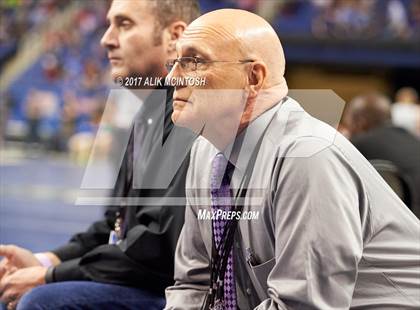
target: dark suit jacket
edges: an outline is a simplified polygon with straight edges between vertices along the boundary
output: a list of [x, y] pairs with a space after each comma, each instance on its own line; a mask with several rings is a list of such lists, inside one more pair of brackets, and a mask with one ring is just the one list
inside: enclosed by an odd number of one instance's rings
[[354, 137], [352, 141], [358, 150], [369, 160], [380, 159], [392, 162], [398, 169], [409, 181], [416, 190], [413, 193], [412, 205], [410, 207], [416, 215], [420, 218], [420, 194], [418, 190], [420, 190], [420, 140], [403, 128], [389, 125], [374, 129], [366, 133]]
[[[143, 198], [154, 197], [154, 204], [141, 204], [120, 209], [119, 205], [107, 207], [104, 220], [96, 222], [85, 232], [77, 234], [71, 238], [69, 243], [53, 251], [63, 262], [54, 268], [51, 281], [86, 280], [140, 287], [162, 293], [167, 286], [173, 284], [173, 267], [175, 247], [184, 221], [185, 177], [189, 162], [189, 150], [195, 137], [189, 130], [176, 128], [183, 133], [177, 136], [176, 143], [168, 143], [170, 148], [177, 148], [186, 155], [167, 189], [132, 189], [132, 176], [128, 176], [131, 172], [133, 167], [132, 156], [128, 156], [128, 152], [132, 151], [133, 145], [136, 141], [132, 132], [113, 193], [113, 197], [138, 197]], [[144, 120], [151, 114], [157, 121], [148, 128], [146, 136], [141, 143], [142, 161], [146, 161], [144, 171], [140, 171], [140, 176], [147, 176], [149, 183], [151, 178], [156, 178], [163, 172], [164, 162], [173, 161], [170, 157], [174, 152], [161, 153], [162, 140], [164, 143], [174, 127], [170, 117], [172, 112], [172, 97], [173, 89], [169, 88], [164, 109], [158, 109], [154, 106], [159, 99], [152, 94], [145, 102], [145, 109], [140, 117]], [[114, 228], [117, 210], [125, 212], [126, 237], [119, 245], [108, 245], [109, 232]], [[169, 197], [180, 197], [181, 203], [177, 206], [166, 206], [164, 200]]]

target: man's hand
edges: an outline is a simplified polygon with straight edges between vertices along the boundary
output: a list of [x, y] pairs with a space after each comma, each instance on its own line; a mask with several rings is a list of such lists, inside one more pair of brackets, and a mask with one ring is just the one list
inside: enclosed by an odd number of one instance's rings
[[9, 263], [7, 258], [3, 258], [0, 262], [0, 281], [4, 275], [8, 273], [10, 273], [16, 270], [17, 269], [10, 264]]
[[15, 309], [18, 302], [22, 295], [31, 289], [35, 287], [40, 285], [45, 284], [45, 276], [48, 269], [42, 266], [34, 266], [36, 267], [31, 267], [19, 269], [12, 273], [8, 273], [1, 279], [0, 284], [0, 301], [7, 304], [7, 310]]
[[13, 245], [0, 245], [0, 256], [4, 256], [4, 259], [0, 263], [0, 281], [5, 274], [9, 274], [13, 271], [17, 269], [29, 267], [34, 266], [39, 266], [42, 264], [38, 260], [33, 253], [26, 249]]

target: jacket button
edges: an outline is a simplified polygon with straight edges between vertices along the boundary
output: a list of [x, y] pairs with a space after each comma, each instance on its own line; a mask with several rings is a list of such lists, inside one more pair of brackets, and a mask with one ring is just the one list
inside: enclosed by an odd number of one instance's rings
[[247, 288], [246, 291], [247, 294], [250, 295], [251, 295], [252, 292], [250, 288]]

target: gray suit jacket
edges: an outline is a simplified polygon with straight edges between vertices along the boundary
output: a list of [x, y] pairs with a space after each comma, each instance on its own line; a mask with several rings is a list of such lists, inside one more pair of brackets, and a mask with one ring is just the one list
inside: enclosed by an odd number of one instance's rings
[[[328, 125], [310, 116], [290, 97], [282, 104], [278, 104], [255, 120], [239, 138], [243, 140], [242, 149], [227, 150], [236, 168], [232, 180], [232, 188], [239, 188], [243, 174], [258, 139], [262, 137], [245, 200], [244, 211], [254, 210], [260, 212], [257, 220], [240, 220], [234, 248], [237, 291], [240, 309], [420, 309], [420, 222], [393, 192], [363, 156], [347, 140]], [[211, 220], [198, 220], [197, 215], [204, 210], [211, 210], [210, 191], [210, 175], [211, 163], [217, 151], [205, 138], [199, 138], [192, 149], [190, 166], [187, 176], [187, 203], [184, 226], [176, 251], [175, 274], [176, 285], [166, 289], [167, 309], [199, 309], [208, 289], [211, 252]]]

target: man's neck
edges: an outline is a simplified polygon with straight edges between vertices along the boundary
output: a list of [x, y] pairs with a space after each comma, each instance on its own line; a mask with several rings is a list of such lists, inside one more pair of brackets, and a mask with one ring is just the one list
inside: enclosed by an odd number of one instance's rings
[[236, 119], [231, 119], [225, 122], [222, 121], [217, 123], [217, 126], [209, 126], [203, 130], [202, 135], [207, 139], [218, 149], [222, 151], [233, 142], [235, 138], [239, 135], [256, 119], [265, 112], [280, 102], [287, 94], [287, 87], [285, 91], [284, 85], [275, 85], [275, 86], [261, 90], [257, 97], [253, 99], [248, 99], [245, 105], [245, 109], [239, 121]]

